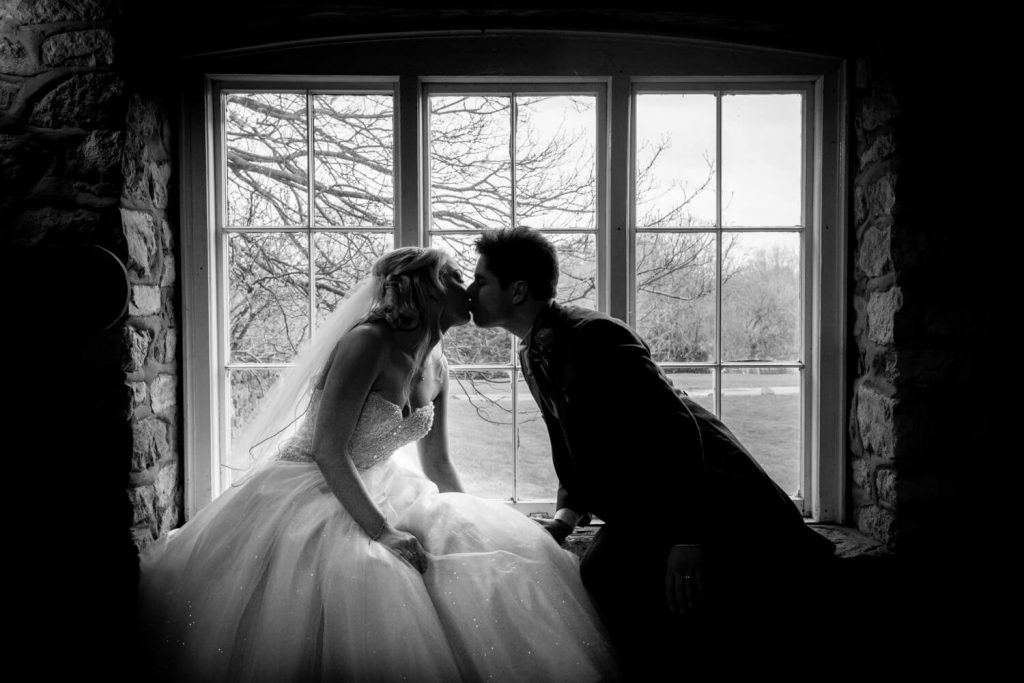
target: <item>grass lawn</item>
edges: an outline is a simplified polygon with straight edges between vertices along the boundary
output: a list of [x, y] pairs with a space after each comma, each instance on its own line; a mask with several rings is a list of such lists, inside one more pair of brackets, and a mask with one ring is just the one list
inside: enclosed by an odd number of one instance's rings
[[[798, 377], [795, 373], [769, 375], [724, 373], [723, 378], [723, 421], [786, 492], [792, 494], [799, 491], [800, 472], [799, 451], [800, 442]], [[449, 435], [452, 454], [468, 492], [485, 497], [508, 500], [513, 496], [513, 471], [510, 384], [490, 385], [487, 393], [496, 400], [485, 402], [454, 389], [449, 404]], [[535, 404], [524, 385], [520, 384], [518, 392], [521, 423], [519, 430], [520, 452], [518, 472], [518, 499], [523, 500], [553, 500], [557, 485], [551, 462], [548, 436]], [[688, 373], [675, 375], [671, 378], [696, 401], [710, 410], [713, 375]]]

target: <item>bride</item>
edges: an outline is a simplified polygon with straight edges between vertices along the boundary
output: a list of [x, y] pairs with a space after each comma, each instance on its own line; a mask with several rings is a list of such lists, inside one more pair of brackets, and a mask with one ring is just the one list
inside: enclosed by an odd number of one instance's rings
[[[446, 431], [447, 365], [438, 342], [449, 326], [468, 323], [466, 292], [458, 271], [442, 251], [408, 247], [389, 252], [375, 263], [372, 279], [348, 297], [329, 320], [322, 335], [303, 352], [239, 440], [237, 452], [251, 459], [244, 477], [182, 527], [151, 546], [141, 557], [140, 603], [156, 676], [173, 680], [362, 681], [598, 681], [618, 676], [604, 631], [579, 578], [577, 560], [537, 524], [502, 504], [465, 495], [449, 457]], [[423, 475], [398, 464], [394, 451], [416, 441]]]

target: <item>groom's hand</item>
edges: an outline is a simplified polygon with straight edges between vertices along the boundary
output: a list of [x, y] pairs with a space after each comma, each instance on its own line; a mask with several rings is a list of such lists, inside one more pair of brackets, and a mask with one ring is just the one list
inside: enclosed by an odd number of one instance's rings
[[573, 531], [573, 527], [561, 520], [557, 519], [537, 519], [536, 521], [550, 534], [559, 545], [562, 545], [569, 534]]
[[665, 592], [668, 608], [671, 613], [678, 615], [688, 614], [698, 605], [703, 595], [704, 553], [701, 545], [674, 545], [670, 551], [666, 567], [665, 582]]

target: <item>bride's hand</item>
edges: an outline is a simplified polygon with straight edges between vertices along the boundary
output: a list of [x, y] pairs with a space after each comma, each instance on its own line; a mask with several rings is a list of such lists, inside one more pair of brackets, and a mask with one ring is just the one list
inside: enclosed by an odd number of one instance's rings
[[428, 563], [426, 551], [415, 536], [410, 533], [387, 527], [376, 541], [381, 544], [422, 573], [426, 572]]

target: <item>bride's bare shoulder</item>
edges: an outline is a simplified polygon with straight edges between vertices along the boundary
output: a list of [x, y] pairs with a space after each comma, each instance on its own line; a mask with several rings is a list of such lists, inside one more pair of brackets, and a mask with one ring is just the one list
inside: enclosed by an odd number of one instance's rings
[[392, 342], [390, 333], [386, 327], [373, 322], [359, 323], [340, 338], [336, 344], [334, 354], [335, 358], [343, 355], [351, 361], [363, 363], [382, 358], [386, 353]]
[[355, 326], [344, 335], [340, 341], [344, 341], [347, 339], [363, 343], [384, 343], [389, 341], [390, 337], [389, 330], [387, 326], [375, 321], [361, 322]]

